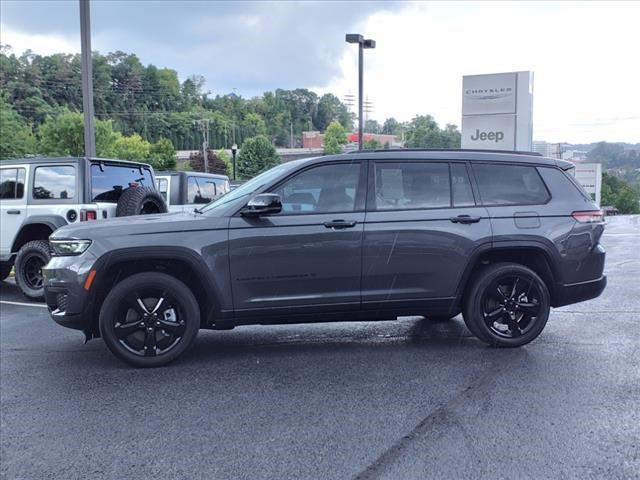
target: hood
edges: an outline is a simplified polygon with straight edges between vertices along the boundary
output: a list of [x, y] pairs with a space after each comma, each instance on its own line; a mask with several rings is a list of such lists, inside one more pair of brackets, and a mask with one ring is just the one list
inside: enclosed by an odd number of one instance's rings
[[83, 239], [92, 239], [110, 236], [133, 235], [163, 233], [178, 231], [186, 232], [194, 230], [225, 228], [229, 219], [224, 217], [211, 217], [201, 214], [177, 212], [173, 213], [119, 217], [103, 220], [98, 220], [72, 224], [61, 227], [50, 236], [51, 239], [66, 239], [70, 238]]

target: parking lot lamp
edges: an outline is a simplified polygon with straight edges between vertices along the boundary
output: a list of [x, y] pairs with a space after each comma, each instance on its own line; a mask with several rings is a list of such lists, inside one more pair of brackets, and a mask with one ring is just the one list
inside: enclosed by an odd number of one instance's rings
[[236, 179], [236, 155], [238, 148], [237, 144], [235, 143], [231, 146], [232, 157], [233, 177], [234, 182]]
[[357, 43], [359, 50], [359, 84], [358, 89], [359, 93], [358, 98], [358, 146], [359, 150], [363, 150], [363, 49], [371, 49], [375, 48], [376, 44], [375, 40], [369, 39], [365, 39], [361, 34], [346, 34], [345, 39], [347, 43]]

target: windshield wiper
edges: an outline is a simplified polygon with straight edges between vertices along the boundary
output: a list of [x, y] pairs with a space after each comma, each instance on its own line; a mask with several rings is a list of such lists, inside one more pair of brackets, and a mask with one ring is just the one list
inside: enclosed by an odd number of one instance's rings
[[193, 212], [199, 214], [203, 214], [203, 213], [200, 209], [196, 208], [194, 208]]

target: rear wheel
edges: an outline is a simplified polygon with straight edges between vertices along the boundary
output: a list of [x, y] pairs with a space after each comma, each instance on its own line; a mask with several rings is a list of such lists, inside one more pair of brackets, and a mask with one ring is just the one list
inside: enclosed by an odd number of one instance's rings
[[192, 345], [200, 326], [200, 316], [198, 304], [192, 292], [184, 283], [169, 275], [155, 272], [146, 272], [131, 276], [117, 284], [105, 298], [100, 314], [99, 323], [100, 332], [109, 350], [118, 358], [136, 367], [155, 367], [164, 365], [174, 360]]
[[49, 262], [50, 256], [49, 243], [45, 240], [35, 240], [26, 243], [20, 249], [16, 257], [15, 264], [15, 276], [16, 282], [25, 296], [32, 300], [44, 300], [44, 294], [42, 268]]
[[502, 347], [515, 347], [524, 345], [535, 339], [545, 327], [550, 311], [550, 297], [545, 283], [534, 271], [522, 265], [509, 263], [502, 263], [492, 265], [482, 270], [475, 278], [474, 283], [465, 301], [464, 316], [466, 325], [479, 339], [493, 346]]

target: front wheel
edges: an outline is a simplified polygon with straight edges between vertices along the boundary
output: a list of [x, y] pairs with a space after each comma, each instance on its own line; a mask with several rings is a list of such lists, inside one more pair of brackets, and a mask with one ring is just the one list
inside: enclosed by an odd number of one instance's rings
[[146, 272], [131, 276], [118, 283], [105, 298], [99, 317], [99, 326], [101, 334], [109, 350], [118, 358], [136, 367], [155, 367], [164, 365], [174, 360], [192, 345], [200, 326], [200, 315], [197, 301], [190, 289], [184, 283], [169, 275], [156, 272]]
[[464, 318], [469, 328], [480, 340], [497, 347], [516, 347], [524, 345], [535, 339], [543, 330], [547, 322], [550, 310], [550, 297], [546, 284], [534, 271], [522, 265], [510, 263], [501, 263], [487, 266], [477, 274], [465, 302]]

